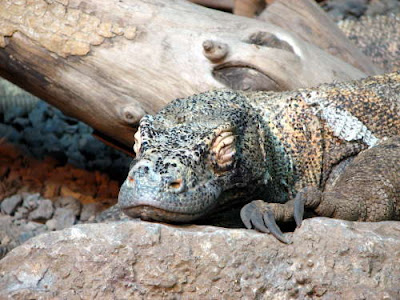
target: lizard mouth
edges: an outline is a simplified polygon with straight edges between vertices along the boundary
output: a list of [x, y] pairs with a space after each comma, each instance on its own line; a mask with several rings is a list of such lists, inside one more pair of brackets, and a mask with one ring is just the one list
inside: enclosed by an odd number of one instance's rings
[[193, 221], [201, 216], [201, 214], [190, 214], [174, 212], [166, 210], [152, 206], [146, 205], [139, 205], [137, 206], [127, 207], [122, 209], [124, 213], [130, 217], [135, 218], [139, 218], [143, 220], [150, 221], [166, 222], [170, 223], [172, 222], [177, 223]]

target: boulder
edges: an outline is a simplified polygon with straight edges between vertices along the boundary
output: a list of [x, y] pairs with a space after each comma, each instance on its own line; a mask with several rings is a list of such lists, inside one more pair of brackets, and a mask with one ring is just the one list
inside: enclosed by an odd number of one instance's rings
[[82, 206], [82, 208], [80, 216], [80, 221], [83, 222], [93, 222], [98, 214], [100, 214], [103, 209], [103, 205], [99, 203], [89, 203], [87, 204]]
[[38, 207], [36, 209], [29, 213], [28, 219], [30, 220], [37, 221], [48, 220], [52, 217], [54, 210], [52, 201], [48, 199], [42, 199], [39, 203]]
[[0, 206], [2, 214], [3, 213], [9, 215], [13, 214], [17, 208], [22, 202], [22, 196], [17, 194], [10, 197], [6, 198], [2, 201]]
[[55, 202], [55, 207], [58, 208], [64, 208], [72, 210], [75, 216], [79, 216], [81, 211], [81, 202], [77, 199], [71, 196], [62, 196], [64, 197], [59, 197]]
[[73, 210], [69, 208], [58, 207], [55, 210], [53, 218], [47, 221], [46, 224], [49, 230], [61, 230], [68, 227], [72, 226], [76, 222], [76, 218], [75, 214]]
[[77, 225], [64, 230], [40, 235], [13, 250], [0, 261], [0, 296], [16, 299], [215, 299], [278, 299], [319, 297], [323, 299], [400, 299], [400, 222], [358, 223], [322, 218], [304, 220], [303, 226], [287, 236], [294, 242], [290, 245], [282, 244], [270, 235], [243, 229], [229, 229], [207, 226], [176, 226], [132, 220], [108, 223]]

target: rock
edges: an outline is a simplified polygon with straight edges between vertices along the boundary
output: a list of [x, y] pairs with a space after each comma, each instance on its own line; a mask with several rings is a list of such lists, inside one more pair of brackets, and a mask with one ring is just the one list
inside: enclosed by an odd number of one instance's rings
[[58, 138], [52, 133], [47, 133], [49, 134], [45, 134], [46, 143], [43, 146], [43, 148], [49, 152], [49, 153], [54, 152], [62, 151], [62, 149], [59, 144], [58, 142]]
[[22, 192], [23, 202], [23, 207], [27, 208], [29, 212], [35, 209], [39, 206], [39, 203], [42, 199], [40, 194], [39, 193], [35, 193], [33, 194], [24, 192], [23, 194]]
[[100, 142], [94, 137], [90, 134], [86, 134], [81, 137], [78, 143], [79, 150], [83, 153], [85, 154], [89, 154], [97, 156], [99, 154], [105, 151], [106, 147], [107, 146], [102, 143], [98, 143]]
[[21, 134], [14, 128], [13, 127], [2, 124], [0, 124], [0, 136], [5, 138], [9, 141], [12, 142], [17, 142], [20, 140], [21, 136]]
[[34, 127], [37, 127], [39, 123], [40, 124], [44, 122], [46, 118], [45, 113], [45, 106], [41, 103], [39, 103], [36, 108], [37, 109], [34, 109], [30, 112], [28, 117], [31, 123]]
[[38, 129], [35, 129], [31, 127], [27, 127], [29, 128], [25, 128], [22, 134], [23, 138], [25, 141], [27, 143], [33, 147], [34, 147], [32, 150], [36, 149], [41, 148], [42, 145], [46, 143], [43, 136], [39, 134]]
[[58, 137], [62, 136], [67, 125], [66, 123], [59, 119], [50, 118], [52, 119], [48, 119], [44, 124], [40, 124], [42, 132], [45, 134], [51, 133]]
[[25, 113], [23, 109], [20, 107], [16, 106], [6, 110], [4, 113], [4, 122], [7, 123], [12, 122], [15, 118], [22, 117]]
[[53, 214], [54, 210], [52, 201], [47, 199], [44, 199], [40, 201], [38, 208], [37, 208], [31, 212], [30, 213], [28, 217], [29, 220], [38, 221], [47, 220], [51, 218]]
[[13, 120], [12, 124], [15, 125], [20, 126], [21, 128], [29, 126], [30, 123], [29, 120], [25, 118], [17, 117], [17, 118]]
[[15, 211], [14, 217], [16, 220], [25, 219], [28, 217], [30, 210], [25, 207], [21, 206], [19, 207], [18, 208], [16, 212]]
[[[29, 222], [25, 220], [16, 220], [10, 216], [0, 214], [0, 259], [2, 256], [2, 254], [6, 254], [9, 250], [19, 245], [24, 242], [30, 238], [46, 231], [46, 226], [35, 222]], [[0, 291], [0, 295], [4, 295], [1, 293]]]
[[102, 211], [102, 205], [98, 203], [88, 203], [90, 204], [83, 205], [82, 208], [80, 216], [80, 221], [83, 222], [90, 221], [88, 222], [94, 221], [96, 216]]
[[61, 136], [59, 143], [60, 142], [62, 148], [67, 149], [74, 141], [74, 139], [72, 135], [70, 134], [63, 134], [62, 138]]
[[138, 221], [78, 225], [55, 233], [41, 235], [16, 248], [0, 261], [0, 294], [13, 299], [41, 298], [128, 299], [273, 299], [305, 298], [338, 299], [400, 299], [400, 274], [400, 222], [357, 223], [321, 218], [305, 220], [294, 234], [289, 234], [294, 244], [284, 245], [269, 235], [250, 230], [199, 226], [176, 226]]
[[49, 231], [53, 231], [56, 230], [57, 222], [55, 219], [51, 219], [49, 220], [44, 224], [47, 226], [47, 227]]
[[70, 196], [65, 196], [63, 197], [58, 197], [54, 204], [56, 208], [65, 208], [69, 209], [73, 212], [75, 216], [79, 216], [81, 209], [81, 202], [74, 197]]
[[73, 210], [68, 208], [57, 207], [55, 211], [53, 219], [49, 220], [46, 224], [50, 230], [59, 230], [70, 227], [71, 226], [75, 224], [76, 220], [76, 216]]
[[21, 195], [17, 194], [10, 197], [4, 199], [1, 203], [1, 212], [5, 214], [10, 215], [14, 213], [19, 205], [22, 203], [22, 199]]

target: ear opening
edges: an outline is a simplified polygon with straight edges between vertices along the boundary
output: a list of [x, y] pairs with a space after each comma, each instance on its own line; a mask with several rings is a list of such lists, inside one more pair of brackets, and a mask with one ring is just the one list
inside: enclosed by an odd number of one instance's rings
[[233, 165], [234, 159], [236, 152], [236, 136], [231, 128], [223, 128], [225, 129], [220, 129], [216, 132], [216, 136], [213, 141], [210, 149], [213, 156], [213, 159], [215, 164], [219, 170], [226, 170]]

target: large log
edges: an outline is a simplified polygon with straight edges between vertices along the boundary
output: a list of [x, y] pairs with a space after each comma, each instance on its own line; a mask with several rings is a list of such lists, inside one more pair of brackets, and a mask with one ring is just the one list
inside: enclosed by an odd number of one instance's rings
[[295, 33], [304, 40], [318, 46], [331, 54], [347, 62], [366, 73], [371, 74], [377, 74], [383, 72], [379, 68], [371, 63], [370, 59], [365, 56], [344, 34], [340, 29], [313, 0], [274, 0], [261, 14], [257, 19], [265, 21], [268, 23], [274, 24], [284, 29]]
[[283, 90], [316, 85], [322, 82], [348, 80], [363, 77], [364, 73], [280, 28], [263, 22], [201, 7], [185, 1], [135, 0], [4, 0], [0, 2], [0, 75], [56, 106], [68, 114], [80, 119], [104, 134], [126, 145], [133, 144], [132, 128], [145, 113], [154, 113], [174, 98], [181, 97], [215, 88], [227, 87], [247, 89], [266, 89]]

